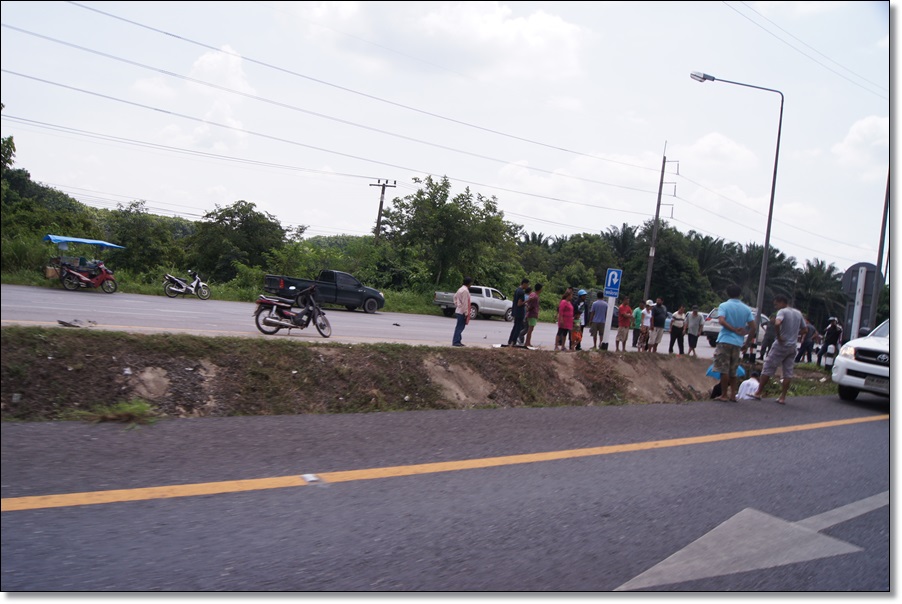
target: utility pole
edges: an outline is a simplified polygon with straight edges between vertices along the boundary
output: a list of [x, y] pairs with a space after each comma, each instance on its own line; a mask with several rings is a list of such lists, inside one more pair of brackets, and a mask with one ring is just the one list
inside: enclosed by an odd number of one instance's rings
[[375, 237], [375, 243], [378, 243], [381, 230], [381, 215], [383, 208], [385, 189], [388, 187], [396, 187], [396, 179], [391, 185], [387, 179], [383, 182], [382, 179], [378, 179], [376, 184], [371, 184], [368, 186], [377, 186], [381, 187], [381, 192], [379, 206], [379, 210], [377, 218]]
[[886, 189], [884, 214], [878, 251], [878, 257], [875, 271], [871, 301], [868, 326], [872, 331], [876, 326], [876, 320], [878, 300], [883, 288], [884, 283], [880, 276], [885, 277], [885, 272], [881, 274], [881, 266], [883, 262], [884, 245], [887, 223], [889, 219], [890, 185], [888, 171]]
[[648, 265], [644, 291], [643, 296], [643, 300], [649, 299], [651, 281], [657, 237], [660, 211], [665, 169], [668, 162], [666, 158], [666, 142], [665, 145], [665, 154], [662, 160], [662, 165], [658, 191], [655, 218], [653, 228], [652, 239], [649, 251]]

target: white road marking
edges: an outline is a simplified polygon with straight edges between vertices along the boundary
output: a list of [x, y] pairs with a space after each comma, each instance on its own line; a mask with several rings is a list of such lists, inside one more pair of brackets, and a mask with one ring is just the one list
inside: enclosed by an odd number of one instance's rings
[[889, 491], [792, 523], [750, 508], [743, 510], [708, 533], [653, 567], [619, 587], [615, 591], [640, 589], [773, 567], [862, 551], [858, 547], [817, 532], [888, 505]]

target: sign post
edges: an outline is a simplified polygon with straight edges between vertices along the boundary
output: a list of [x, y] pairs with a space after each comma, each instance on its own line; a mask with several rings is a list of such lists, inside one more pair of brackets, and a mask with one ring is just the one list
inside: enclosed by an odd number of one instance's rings
[[607, 299], [608, 307], [608, 312], [612, 315], [606, 318], [606, 325], [605, 332], [614, 334], [603, 339], [608, 341], [608, 349], [610, 349], [609, 343], [616, 341], [617, 328], [612, 327], [613, 319], [618, 313], [616, 304], [622, 279], [622, 269], [608, 268], [606, 274], [604, 289], [604, 295]]

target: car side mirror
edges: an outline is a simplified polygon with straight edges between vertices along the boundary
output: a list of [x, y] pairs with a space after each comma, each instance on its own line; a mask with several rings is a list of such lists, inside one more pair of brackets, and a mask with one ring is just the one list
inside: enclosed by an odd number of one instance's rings
[[865, 327], [861, 327], [858, 333], [859, 337], [863, 337], [867, 336], [870, 332], [870, 328]]

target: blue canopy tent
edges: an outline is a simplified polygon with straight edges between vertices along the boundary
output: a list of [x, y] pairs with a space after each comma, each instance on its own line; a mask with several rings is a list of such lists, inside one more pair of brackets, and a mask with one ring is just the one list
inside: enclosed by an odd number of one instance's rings
[[60, 236], [49, 234], [44, 237], [43, 241], [50, 241], [53, 243], [57, 244], [60, 250], [68, 250], [68, 243], [75, 243], [93, 245], [98, 246], [102, 249], [109, 248], [113, 248], [124, 249], [124, 246], [119, 245], [100, 240], [71, 237]]

